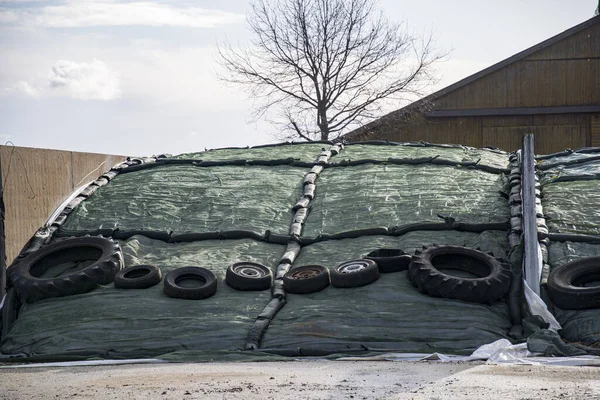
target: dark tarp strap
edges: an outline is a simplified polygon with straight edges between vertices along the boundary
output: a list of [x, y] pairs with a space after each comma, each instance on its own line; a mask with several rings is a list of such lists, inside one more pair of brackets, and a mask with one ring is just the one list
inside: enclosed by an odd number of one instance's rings
[[550, 241], [563, 242], [580, 242], [585, 243], [600, 244], [600, 236], [596, 235], [579, 234], [567, 233], [549, 233], [548, 237]]
[[69, 230], [59, 227], [55, 234], [56, 237], [80, 237], [88, 235], [91, 236], [96, 236], [113, 237], [114, 233], [115, 233], [115, 229], [107, 228], [98, 229], [94, 230]]
[[219, 235], [219, 239], [247, 239], [245, 238], [253, 239], [257, 241], [265, 241], [265, 234], [259, 234], [253, 231], [239, 230], [231, 230], [229, 231], [222, 231]]
[[276, 234], [272, 233], [268, 230], [267, 229], [264, 236], [264, 240], [268, 243], [276, 244], [285, 245], [290, 241], [290, 236], [288, 235]]
[[586, 154], [600, 153], [600, 147], [587, 147], [574, 150], [568, 149], [560, 152], [544, 155], [534, 157], [537, 160], [542, 160], [571, 155], [575, 153]]
[[594, 156], [580, 159], [564, 161], [553, 163], [543, 164], [543, 163], [537, 166], [537, 170], [543, 171], [560, 166], [566, 166], [582, 164], [586, 163], [600, 160], [600, 155]]
[[142, 235], [149, 238], [159, 240], [166, 242], [170, 241], [171, 235], [171, 231], [142, 230], [124, 230], [116, 229], [113, 233], [112, 237], [115, 239], [124, 240], [128, 239], [135, 235]]
[[217, 240], [220, 236], [220, 232], [203, 232], [201, 233], [192, 233], [172, 234], [168, 241], [169, 243], [184, 242], [189, 242], [207, 240]]

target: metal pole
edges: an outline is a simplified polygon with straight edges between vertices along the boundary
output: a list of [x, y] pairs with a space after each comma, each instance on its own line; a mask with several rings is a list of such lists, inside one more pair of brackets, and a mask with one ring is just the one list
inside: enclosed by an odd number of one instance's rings
[[536, 216], [536, 205], [535, 186], [536, 182], [534, 152], [534, 134], [529, 134], [524, 136], [523, 140], [522, 163], [522, 192], [523, 206], [522, 210], [523, 214], [524, 244], [524, 279], [535, 294], [540, 295], [540, 286], [541, 266], [539, 254], [539, 246], [537, 233]]

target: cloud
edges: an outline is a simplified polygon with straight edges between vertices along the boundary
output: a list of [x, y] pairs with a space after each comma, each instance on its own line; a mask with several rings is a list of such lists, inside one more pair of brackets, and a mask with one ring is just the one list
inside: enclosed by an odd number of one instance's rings
[[0, 95], [22, 94], [36, 98], [47, 95], [67, 97], [83, 100], [112, 100], [121, 97], [120, 82], [118, 74], [110, 69], [107, 64], [99, 60], [94, 59], [91, 63], [79, 63], [67, 60], [60, 60], [55, 63], [48, 74], [46, 79], [33, 82], [20, 81], [1, 90]]
[[11, 9], [0, 9], [0, 24], [17, 25], [30, 25], [51, 28], [76, 28], [98, 26], [173, 26], [203, 28], [211, 28], [219, 25], [242, 22], [244, 15], [230, 13], [217, 10], [210, 10], [197, 7], [176, 7], [169, 4], [163, 4], [149, 1], [145, 2], [114, 2], [105, 0], [93, 1], [69, 0], [63, 4], [54, 6], [17, 8]]
[[25, 81], [20, 81], [12, 85], [4, 88], [0, 91], [0, 95], [4, 96], [14, 94], [14, 93], [23, 94], [30, 97], [36, 98], [40, 98], [40, 91], [33, 86], [29, 83]]
[[119, 83], [119, 76], [114, 72], [103, 62], [99, 60], [94, 60], [90, 63], [78, 63], [66, 60], [60, 60], [54, 64], [48, 77], [48, 83], [50, 90], [54, 93], [65, 95], [77, 99], [88, 100], [92, 99], [99, 100], [112, 100], [120, 97], [121, 93]]

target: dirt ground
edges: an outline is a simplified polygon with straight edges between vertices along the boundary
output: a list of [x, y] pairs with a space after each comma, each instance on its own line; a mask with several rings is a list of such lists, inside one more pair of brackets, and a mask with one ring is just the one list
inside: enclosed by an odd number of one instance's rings
[[172, 364], [22, 368], [0, 369], [0, 399], [185, 399], [428, 399], [600, 399], [600, 368], [590, 367], [527, 366], [521, 365], [486, 365], [478, 363], [399, 362], [369, 361], [299, 361], [293, 362]]

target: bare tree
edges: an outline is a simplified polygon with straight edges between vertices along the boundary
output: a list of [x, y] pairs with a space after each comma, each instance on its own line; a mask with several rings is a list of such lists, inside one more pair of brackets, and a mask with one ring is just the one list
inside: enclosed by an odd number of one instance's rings
[[390, 23], [381, 13], [375, 10], [376, 0], [257, 0], [252, 3], [248, 18], [248, 24], [253, 35], [248, 48], [233, 49], [229, 43], [218, 47], [218, 60], [228, 73], [220, 79], [228, 82], [245, 85], [253, 99], [258, 100], [255, 116], [259, 118], [272, 108], [277, 110], [277, 122], [283, 124], [284, 138], [301, 138], [307, 140], [331, 140], [368, 120], [378, 116], [385, 101], [415, 99], [434, 81], [432, 64], [444, 56], [434, 48], [432, 37], [417, 37], [406, 32], [402, 25]]

